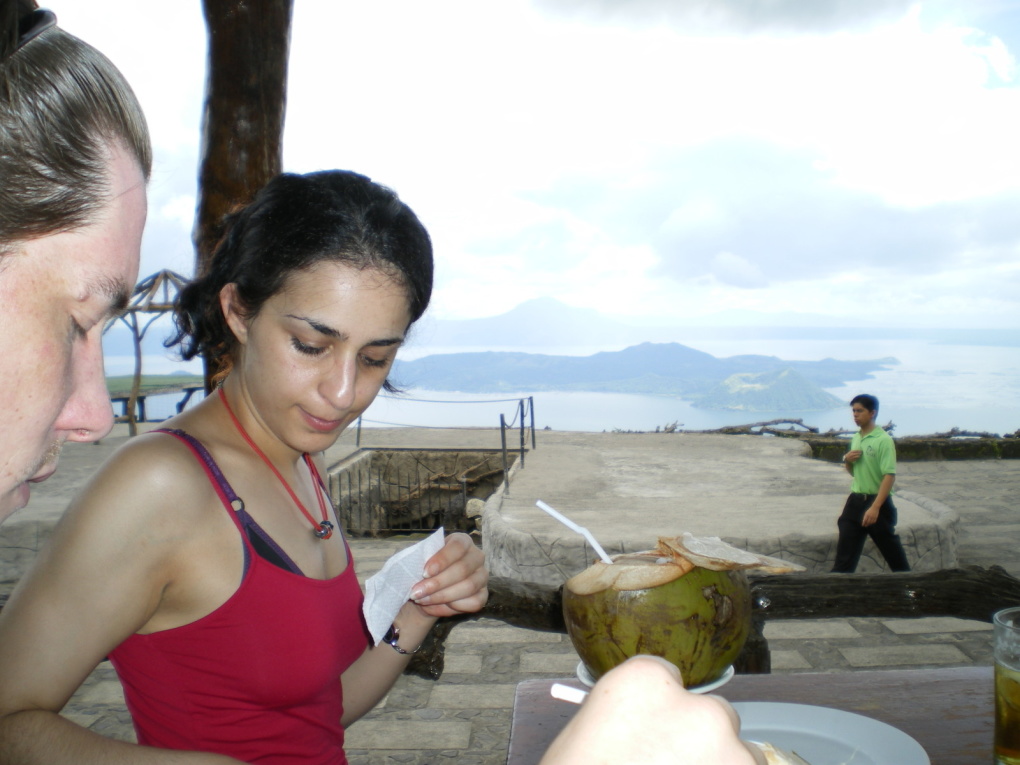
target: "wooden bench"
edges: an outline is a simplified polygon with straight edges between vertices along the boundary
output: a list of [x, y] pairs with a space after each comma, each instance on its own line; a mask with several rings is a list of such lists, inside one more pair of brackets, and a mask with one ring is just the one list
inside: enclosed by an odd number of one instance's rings
[[[169, 386], [165, 388], [152, 389], [139, 394], [137, 398], [137, 415], [135, 422], [148, 422], [145, 405], [147, 396], [163, 395], [180, 392], [184, 394], [176, 405], [176, 412], [180, 414], [195, 393], [204, 390], [204, 385], [190, 385], [186, 386]], [[115, 416], [115, 422], [130, 422], [130, 415], [128, 409], [130, 402], [130, 394], [125, 395], [119, 394], [110, 396], [111, 403], [115, 406], [120, 404], [121, 410], [120, 414]]]

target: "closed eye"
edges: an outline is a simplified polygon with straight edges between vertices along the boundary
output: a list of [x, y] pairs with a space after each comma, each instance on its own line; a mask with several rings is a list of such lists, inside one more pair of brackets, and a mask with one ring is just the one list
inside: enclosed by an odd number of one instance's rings
[[71, 319], [71, 335], [76, 339], [83, 339], [87, 337], [88, 333], [88, 329], [82, 325], [79, 321], [72, 316]]
[[294, 336], [291, 340], [294, 348], [301, 353], [310, 356], [317, 356], [325, 352], [326, 348], [322, 347], [307, 345]]

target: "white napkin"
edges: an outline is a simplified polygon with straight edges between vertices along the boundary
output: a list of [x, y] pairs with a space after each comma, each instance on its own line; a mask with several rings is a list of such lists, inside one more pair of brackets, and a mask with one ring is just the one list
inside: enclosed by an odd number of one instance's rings
[[410, 599], [412, 587], [424, 578], [424, 571], [426, 562], [445, 545], [444, 531], [441, 527], [431, 535], [418, 543], [395, 554], [385, 563], [382, 569], [365, 582], [365, 597], [363, 605], [363, 614], [370, 633], [376, 645], [381, 642], [403, 604]]

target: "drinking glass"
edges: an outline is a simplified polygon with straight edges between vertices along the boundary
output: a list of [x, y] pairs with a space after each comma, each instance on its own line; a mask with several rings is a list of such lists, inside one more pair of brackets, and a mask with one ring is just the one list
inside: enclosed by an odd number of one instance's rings
[[995, 765], [1020, 765], [1020, 606], [998, 611], [993, 617], [994, 633], [995, 684]]

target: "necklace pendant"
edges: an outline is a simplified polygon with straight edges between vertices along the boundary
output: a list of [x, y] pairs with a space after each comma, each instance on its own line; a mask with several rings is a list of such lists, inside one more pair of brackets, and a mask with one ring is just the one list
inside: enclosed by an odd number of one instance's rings
[[323, 540], [331, 538], [334, 527], [332, 522], [328, 520], [323, 520], [313, 532], [316, 537]]

